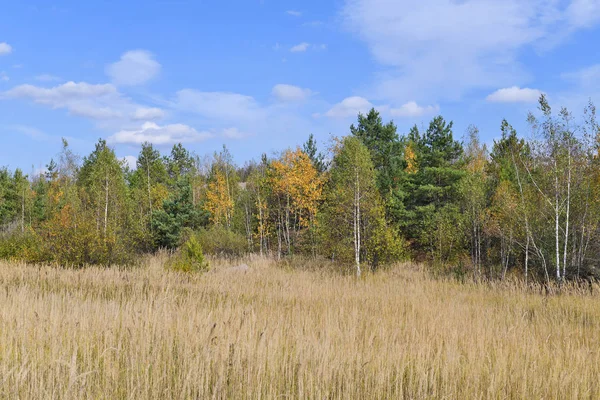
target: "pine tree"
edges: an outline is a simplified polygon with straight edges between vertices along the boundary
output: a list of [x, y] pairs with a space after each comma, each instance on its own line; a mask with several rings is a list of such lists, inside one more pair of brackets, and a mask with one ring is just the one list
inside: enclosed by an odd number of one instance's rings
[[327, 165], [324, 154], [318, 151], [317, 146], [317, 142], [315, 139], [313, 134], [311, 133], [308, 138], [307, 142], [304, 143], [303, 148], [304, 153], [306, 153], [310, 159], [314, 167], [319, 173], [323, 173], [327, 169]]
[[371, 109], [367, 115], [359, 114], [357, 124], [350, 127], [351, 134], [360, 139], [368, 149], [375, 168], [377, 179], [377, 188], [384, 202], [387, 218], [397, 224], [402, 217], [402, 212], [404, 208], [404, 197], [401, 189], [405, 179], [404, 166], [405, 162], [403, 153], [404, 147], [397, 133], [397, 128], [392, 121], [384, 125], [381, 117], [378, 111]]
[[416, 250], [427, 250], [432, 258], [441, 261], [446, 261], [456, 255], [456, 251], [462, 246], [461, 242], [464, 238], [459, 234], [462, 221], [459, 207], [460, 193], [460, 182], [465, 174], [462, 159], [463, 150], [462, 145], [453, 139], [452, 122], [448, 123], [439, 115], [431, 121], [427, 130], [422, 135], [415, 126], [408, 137], [409, 141], [414, 148], [417, 171], [409, 175], [405, 191], [405, 217], [402, 222], [410, 239], [414, 242]]

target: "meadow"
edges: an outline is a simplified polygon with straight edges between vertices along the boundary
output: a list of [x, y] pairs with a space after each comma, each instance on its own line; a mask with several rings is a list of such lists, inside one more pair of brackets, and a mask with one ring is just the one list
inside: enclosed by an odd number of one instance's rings
[[433, 278], [418, 265], [404, 264], [359, 279], [328, 271], [285, 268], [261, 257], [243, 259], [250, 267], [248, 271], [231, 270], [229, 262], [212, 260], [213, 271], [203, 274], [183, 274], [164, 270], [164, 256], [145, 259], [141, 267], [126, 269], [90, 267], [78, 270], [0, 262], [0, 397], [16, 399], [212, 399], [305, 398], [309, 399], [392, 398], [478, 399], [600, 398], [600, 288], [566, 289], [562, 294], [548, 296], [515, 283], [475, 284]]

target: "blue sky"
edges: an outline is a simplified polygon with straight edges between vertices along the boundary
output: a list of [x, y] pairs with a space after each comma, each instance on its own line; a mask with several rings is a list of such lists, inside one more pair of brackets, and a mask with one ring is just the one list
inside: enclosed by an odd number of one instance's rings
[[357, 114], [376, 106], [386, 120], [393, 119], [403, 134], [413, 125], [425, 126], [436, 113], [455, 122], [455, 134], [459, 139], [471, 123], [479, 127], [484, 141], [490, 143], [498, 135], [501, 119], [506, 118], [525, 135], [525, 118], [540, 93], [546, 93], [552, 105], [569, 107], [577, 115], [589, 98], [600, 100], [600, 0], [343, 0], [321, 1], [312, 0], [102, 1], [5, 2], [0, 17], [0, 164], [29, 171], [40, 169], [60, 150], [60, 138], [66, 137], [75, 151], [82, 155], [89, 154], [98, 138], [106, 138], [122, 158], [136, 156], [143, 141], [151, 141], [166, 153], [175, 142], [181, 142], [199, 155], [209, 154], [227, 144], [238, 163], [303, 143], [312, 132], [323, 146], [331, 135], [345, 135]]

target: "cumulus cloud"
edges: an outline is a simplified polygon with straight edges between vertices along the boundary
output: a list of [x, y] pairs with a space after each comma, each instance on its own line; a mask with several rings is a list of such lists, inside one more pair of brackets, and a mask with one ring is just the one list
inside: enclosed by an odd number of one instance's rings
[[[525, 67], [518, 62], [518, 53], [524, 48], [538, 47], [548, 43], [558, 44], [566, 35], [575, 30], [593, 26], [600, 21], [599, 0], [502, 0], [463, 0], [459, 1], [439, 0], [345, 0], [342, 17], [346, 27], [357, 34], [367, 45], [375, 59], [382, 67], [383, 72], [376, 76], [373, 96], [394, 101], [419, 94], [423, 98], [458, 98], [466, 91], [477, 88], [504, 87], [511, 83], [521, 84], [527, 81], [529, 74]], [[431, 10], [444, 17], [435, 23], [431, 23]]]
[[[373, 108], [377, 109], [381, 113], [394, 117], [413, 118], [431, 115], [439, 112], [439, 106], [435, 105], [422, 106], [413, 101], [408, 102], [397, 108], [385, 104], [375, 105], [363, 97], [357, 96], [353, 96], [345, 99], [339, 103], [333, 106], [330, 110], [325, 113], [325, 116], [332, 118], [342, 118], [355, 117], [360, 113], [365, 114]], [[313, 117], [319, 117], [321, 114], [314, 114]]]
[[138, 107], [134, 112], [132, 116], [134, 120], [146, 120], [144, 121], [159, 119], [163, 118], [165, 114], [162, 109], [153, 107], [151, 108], [142, 107]]
[[12, 46], [5, 42], [0, 42], [0, 56], [10, 54], [12, 51]]
[[539, 89], [521, 88], [517, 86], [512, 87], [500, 89], [489, 95], [486, 99], [488, 102], [505, 103], [533, 103], [537, 102], [542, 93]]
[[294, 53], [301, 52], [305, 52], [309, 49], [310, 45], [310, 44], [306, 42], [303, 42], [290, 48], [290, 51]]
[[310, 89], [307, 89], [296, 86], [285, 84], [277, 84], [272, 90], [272, 95], [282, 102], [289, 102], [302, 101], [306, 99], [311, 96], [312, 92]]
[[352, 96], [354, 97], [349, 97], [343, 100], [339, 103], [333, 106], [325, 115], [325, 116], [333, 118], [341, 118], [354, 117], [361, 113], [365, 113], [374, 107], [368, 100], [362, 97], [356, 96]]
[[146, 122], [140, 128], [131, 130], [122, 130], [109, 137], [109, 142], [119, 144], [141, 144], [145, 142], [149, 142], [158, 145], [168, 145], [178, 143], [186, 143], [199, 142], [214, 136], [208, 132], [199, 132], [190, 126], [183, 124], [173, 124], [161, 126], [152, 122]]
[[439, 112], [439, 106], [435, 105], [423, 106], [418, 105], [416, 102], [412, 101], [405, 104], [398, 108], [390, 108], [390, 114], [395, 117], [419, 117], [427, 115], [431, 115]]
[[83, 82], [76, 83], [71, 81], [61, 85], [50, 88], [44, 88], [28, 84], [18, 86], [5, 92], [2, 97], [27, 99], [35, 103], [45, 105], [55, 109], [62, 108], [66, 108], [71, 114], [95, 119], [110, 118], [117, 117], [119, 112], [106, 105], [116, 98], [118, 98], [118, 93], [115, 87], [109, 84], [90, 84]]
[[112, 95], [118, 94], [116, 88], [110, 84], [91, 84], [83, 82], [78, 83], [71, 81], [64, 84], [51, 88], [43, 88], [28, 84], [18, 86], [6, 92], [6, 95], [13, 97], [28, 98], [38, 103], [51, 105], [53, 106], [60, 105], [70, 100], [83, 100], [87, 98]]
[[65, 109], [72, 115], [98, 120], [148, 120], [160, 118], [164, 115], [161, 109], [155, 108], [148, 108], [139, 106], [123, 96], [113, 84], [92, 84], [84, 82], [74, 82], [70, 81], [50, 88], [46, 88], [28, 84], [18, 86], [1, 94], [1, 97], [23, 99], [55, 109]]
[[157, 76], [161, 70], [161, 66], [154, 58], [153, 54], [144, 50], [133, 50], [125, 53], [121, 56], [120, 60], [106, 67], [106, 74], [111, 78], [112, 82], [117, 85], [131, 86], [140, 85], [146, 83]]

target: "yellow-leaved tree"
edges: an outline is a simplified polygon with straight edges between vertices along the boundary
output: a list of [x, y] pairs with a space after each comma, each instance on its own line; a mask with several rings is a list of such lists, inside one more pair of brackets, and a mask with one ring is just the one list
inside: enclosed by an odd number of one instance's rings
[[274, 160], [271, 164], [269, 176], [269, 183], [276, 198], [277, 214], [277, 229], [279, 248], [278, 254], [280, 255], [283, 244], [287, 245], [287, 253], [291, 254], [295, 245], [301, 245], [303, 233], [308, 232], [309, 242], [314, 253], [315, 249], [315, 238], [314, 231], [319, 203], [322, 197], [323, 185], [323, 179], [313, 164], [309, 156], [299, 148], [295, 150], [288, 150], [283, 153], [279, 160]]

